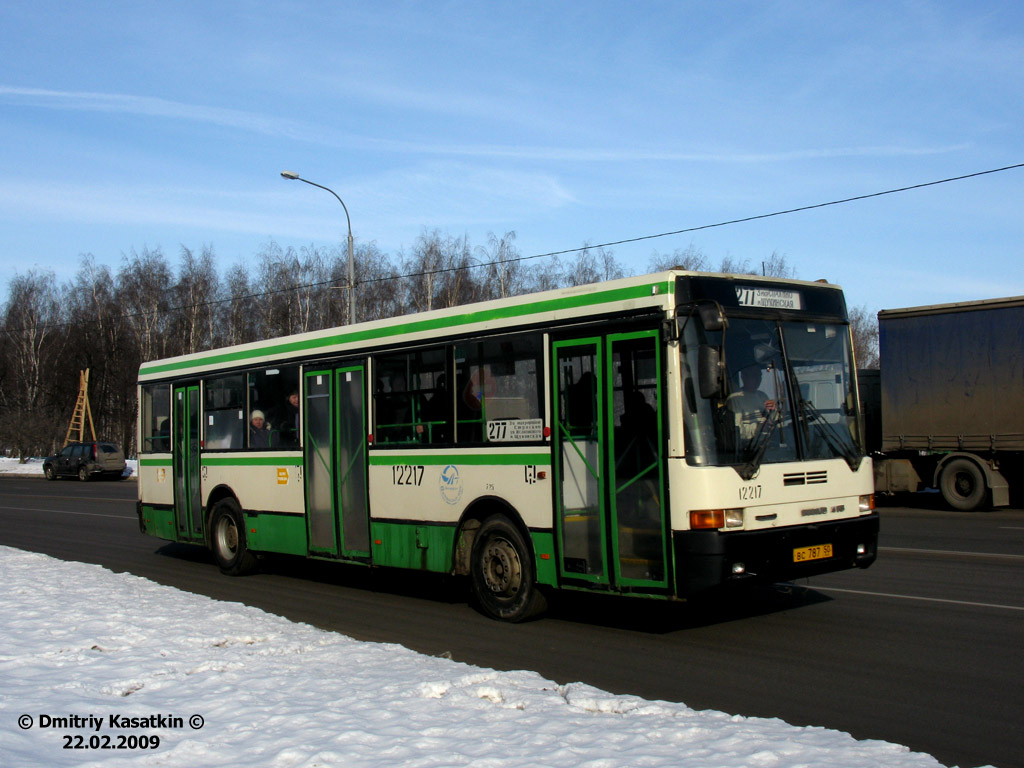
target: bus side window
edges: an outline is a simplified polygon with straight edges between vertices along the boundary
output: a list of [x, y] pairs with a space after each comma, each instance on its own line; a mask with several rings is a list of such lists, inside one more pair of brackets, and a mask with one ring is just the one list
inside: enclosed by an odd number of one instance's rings
[[488, 422], [518, 420], [537, 420], [541, 419], [540, 400], [540, 376], [543, 370], [541, 337], [537, 335], [521, 335], [460, 344], [455, 349], [456, 371], [457, 442], [461, 444], [486, 442], [495, 434], [510, 434], [506, 431], [486, 429]]
[[166, 452], [171, 450], [170, 441], [170, 384], [157, 384], [144, 386], [142, 390], [142, 440], [141, 451], [146, 452]]
[[241, 373], [208, 380], [204, 383], [205, 429], [204, 448], [211, 450], [238, 450], [243, 448], [245, 443], [245, 416], [244, 377]]
[[[250, 448], [273, 449], [297, 448], [300, 442], [299, 415], [300, 411], [299, 368], [295, 365], [275, 367], [253, 371], [248, 374], [248, 390], [247, 431]], [[256, 411], [263, 415], [263, 427], [257, 431], [251, 422]]]
[[375, 360], [376, 379], [374, 389], [375, 426], [374, 430], [375, 442], [379, 444], [442, 444], [450, 442], [451, 398], [448, 388], [446, 370], [447, 351], [443, 347], [413, 352], [381, 356]]

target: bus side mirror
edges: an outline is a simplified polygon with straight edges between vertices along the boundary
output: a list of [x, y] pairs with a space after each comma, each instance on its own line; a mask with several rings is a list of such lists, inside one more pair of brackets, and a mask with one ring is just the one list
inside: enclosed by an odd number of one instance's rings
[[684, 314], [677, 314], [675, 318], [675, 333], [677, 338], [681, 338], [686, 325], [696, 310], [705, 333], [724, 332], [728, 327], [728, 321], [720, 304], [716, 302], [706, 302], [692, 305], [686, 305], [682, 308], [689, 306], [689, 310]]
[[701, 397], [705, 399], [721, 397], [723, 388], [723, 374], [720, 350], [716, 347], [709, 345], [700, 345], [698, 352], [698, 374]]
[[728, 327], [727, 321], [721, 306], [716, 302], [714, 303], [706, 303], [698, 305], [698, 310], [702, 325], [706, 332], [710, 332], [721, 331]]

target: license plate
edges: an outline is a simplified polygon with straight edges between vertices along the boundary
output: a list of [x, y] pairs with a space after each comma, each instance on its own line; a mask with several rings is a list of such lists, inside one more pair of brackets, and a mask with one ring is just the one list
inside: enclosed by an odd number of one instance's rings
[[832, 544], [823, 544], [819, 545], [793, 549], [793, 561], [797, 563], [830, 558], [833, 556], [833, 548]]

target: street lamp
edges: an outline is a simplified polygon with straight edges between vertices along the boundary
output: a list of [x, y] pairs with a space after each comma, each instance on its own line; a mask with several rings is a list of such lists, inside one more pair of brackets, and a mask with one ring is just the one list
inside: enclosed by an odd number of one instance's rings
[[300, 177], [298, 173], [291, 171], [282, 171], [280, 175], [284, 178], [290, 180], [297, 180], [330, 192], [341, 204], [345, 212], [348, 228], [348, 289], [349, 311], [349, 322], [354, 326], [356, 319], [354, 285], [354, 267], [353, 240], [350, 217], [347, 208], [341, 198], [332, 189]]

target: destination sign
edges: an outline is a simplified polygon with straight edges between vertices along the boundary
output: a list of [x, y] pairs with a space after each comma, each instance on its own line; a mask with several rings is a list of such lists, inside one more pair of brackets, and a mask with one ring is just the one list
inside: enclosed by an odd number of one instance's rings
[[799, 292], [790, 290], [770, 289], [759, 287], [735, 286], [738, 306], [772, 309], [797, 310], [803, 309], [801, 296]]

